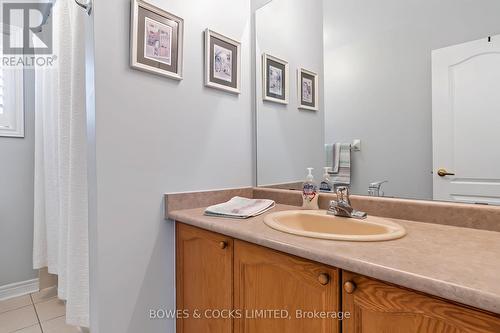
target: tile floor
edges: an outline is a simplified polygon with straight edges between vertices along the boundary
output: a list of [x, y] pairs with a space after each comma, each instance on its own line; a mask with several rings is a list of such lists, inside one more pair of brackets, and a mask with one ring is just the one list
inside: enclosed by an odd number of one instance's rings
[[2, 301], [0, 301], [0, 333], [80, 333], [81, 331], [76, 327], [70, 326], [65, 324], [65, 303], [56, 298], [56, 288], [49, 288], [38, 292]]

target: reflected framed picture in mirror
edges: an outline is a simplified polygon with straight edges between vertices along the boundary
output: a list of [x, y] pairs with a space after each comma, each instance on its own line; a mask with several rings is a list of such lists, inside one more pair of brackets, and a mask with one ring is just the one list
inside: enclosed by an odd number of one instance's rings
[[298, 108], [301, 109], [316, 111], [318, 110], [318, 74], [314, 72], [301, 68], [297, 69], [297, 79], [298, 85], [297, 89], [298, 97]]
[[241, 44], [237, 41], [210, 30], [206, 28], [205, 33], [205, 86], [214, 88], [238, 94], [240, 93], [240, 68], [241, 61], [240, 48]]
[[140, 0], [133, 0], [131, 14], [131, 67], [140, 70], [168, 77], [173, 79], [182, 80], [183, 34], [183, 19], [144, 1]]
[[262, 55], [263, 91], [263, 100], [284, 104], [288, 104], [289, 96], [289, 69], [288, 62], [265, 53]]

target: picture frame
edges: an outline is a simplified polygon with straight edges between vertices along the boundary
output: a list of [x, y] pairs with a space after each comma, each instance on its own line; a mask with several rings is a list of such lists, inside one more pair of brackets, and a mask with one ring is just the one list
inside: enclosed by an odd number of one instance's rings
[[289, 67], [288, 62], [279, 58], [270, 55], [265, 52], [262, 56], [262, 74], [263, 100], [283, 104], [288, 104], [289, 100]]
[[319, 110], [319, 95], [318, 74], [312, 71], [307, 70], [303, 68], [299, 68], [297, 71], [297, 86], [298, 108], [306, 110], [317, 111]]
[[131, 67], [143, 71], [171, 78], [177, 80], [181, 80], [183, 71], [183, 52], [184, 20], [181, 18], [147, 2], [142, 0], [132, 0], [131, 5], [131, 25], [130, 32], [131, 44], [130, 49]]
[[207, 28], [205, 32], [205, 86], [225, 91], [236, 94], [240, 94], [241, 76], [241, 43]]

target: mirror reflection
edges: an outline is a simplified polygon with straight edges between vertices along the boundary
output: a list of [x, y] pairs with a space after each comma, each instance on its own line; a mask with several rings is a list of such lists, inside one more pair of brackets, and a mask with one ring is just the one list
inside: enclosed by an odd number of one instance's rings
[[498, 129], [500, 122], [500, 24], [498, 17], [500, 2], [492, 0], [477, 2], [465, 0], [426, 1], [418, 0], [349, 1], [293, 0], [272, 0], [255, 12], [257, 80], [256, 108], [257, 120], [257, 180], [259, 186], [301, 189], [308, 173], [307, 168], [313, 168], [314, 182], [325, 190], [347, 185], [353, 194], [500, 205], [500, 133]]

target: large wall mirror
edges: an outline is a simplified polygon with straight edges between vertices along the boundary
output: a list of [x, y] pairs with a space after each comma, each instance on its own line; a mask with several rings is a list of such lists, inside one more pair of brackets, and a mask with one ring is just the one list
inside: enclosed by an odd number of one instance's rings
[[313, 166], [316, 182], [320, 182], [327, 166], [333, 185], [348, 184], [352, 194], [489, 204], [500, 204], [500, 22], [500, 2], [495, 0], [472, 1], [466, 0], [385, 0], [379, 1], [357, 0], [273, 0], [255, 11], [257, 80], [256, 106], [257, 124], [257, 185], [300, 190], [308, 168]]

